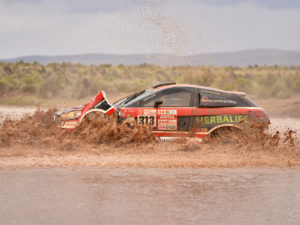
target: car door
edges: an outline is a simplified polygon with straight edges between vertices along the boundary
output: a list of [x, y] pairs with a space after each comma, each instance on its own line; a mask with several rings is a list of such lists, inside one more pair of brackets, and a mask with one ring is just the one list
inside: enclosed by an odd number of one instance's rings
[[176, 88], [170, 88], [160, 91], [153, 103], [157, 102], [161, 103], [157, 107], [157, 117], [156, 115], [157, 131], [159, 132], [164, 136], [186, 136], [189, 130], [193, 112], [194, 92], [195, 91], [191, 88], [174, 87]]
[[136, 119], [139, 124], [143, 124], [143, 125], [147, 124], [152, 126], [153, 130], [157, 130], [157, 108], [154, 108], [154, 102], [157, 101], [158, 97], [159, 96], [157, 92], [155, 92], [146, 96], [138, 102], [139, 107], [134, 109], [136, 112]]

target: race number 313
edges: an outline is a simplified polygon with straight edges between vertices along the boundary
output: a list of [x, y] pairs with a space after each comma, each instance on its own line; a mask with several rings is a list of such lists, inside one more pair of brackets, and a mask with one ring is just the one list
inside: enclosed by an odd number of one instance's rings
[[138, 116], [138, 123], [141, 124], [147, 124], [152, 125], [154, 126], [156, 122], [156, 117], [154, 116], [150, 116], [140, 115], [142, 116]]

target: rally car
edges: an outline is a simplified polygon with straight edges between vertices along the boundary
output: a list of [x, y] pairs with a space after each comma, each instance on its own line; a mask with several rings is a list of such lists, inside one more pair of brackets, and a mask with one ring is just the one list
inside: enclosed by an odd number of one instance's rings
[[155, 85], [149, 89], [141, 91], [120, 100], [112, 104], [109, 103], [105, 95], [104, 91], [99, 92], [90, 102], [83, 106], [59, 111], [55, 113], [55, 120], [59, 123], [62, 128], [73, 129], [91, 113], [99, 112], [106, 116], [116, 113], [118, 118], [117, 122], [121, 123], [129, 119], [134, 120], [138, 123], [151, 125], [154, 135], [161, 137], [201, 137], [212, 135], [223, 129], [241, 129], [242, 122], [251, 120], [254, 118], [268, 125], [269, 119], [265, 111], [248, 98], [244, 92], [239, 92], [225, 91], [217, 89], [195, 85], [181, 84], [171, 82]]

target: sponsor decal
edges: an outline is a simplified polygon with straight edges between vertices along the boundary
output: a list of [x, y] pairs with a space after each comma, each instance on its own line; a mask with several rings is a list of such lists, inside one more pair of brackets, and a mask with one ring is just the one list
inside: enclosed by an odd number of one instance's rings
[[133, 109], [126, 109], [125, 112], [130, 113], [135, 113], [135, 110]]
[[175, 109], [173, 110], [158, 110], [158, 114], [161, 115], [177, 115], [177, 110]]
[[210, 99], [205, 96], [201, 99], [201, 103], [202, 101], [203, 105], [207, 105], [211, 103], [216, 103], [231, 104], [235, 104], [233, 105], [237, 104], [237, 102], [233, 100], [229, 100], [215, 99]]
[[206, 96], [204, 96], [203, 98], [202, 96], [201, 102], [205, 105], [207, 105], [208, 100]]
[[247, 121], [248, 119], [248, 115], [214, 115], [212, 116], [200, 116], [196, 117], [196, 123], [202, 125], [213, 125], [218, 124], [235, 123], [239, 123], [242, 121]]
[[161, 124], [159, 125], [158, 126], [158, 130], [177, 130], [177, 124]]
[[162, 125], [163, 124], [167, 125], [177, 123], [177, 120], [159, 120], [158, 123], [158, 125]]
[[159, 119], [164, 120], [162, 119], [171, 120], [176, 120], [177, 119], [175, 115], [161, 115], [160, 114]]
[[130, 109], [121, 109], [121, 117], [126, 118], [135, 117], [135, 111]]
[[158, 130], [177, 130], [177, 110], [158, 110]]
[[228, 100], [214, 99], [207, 99], [207, 101], [205, 102], [210, 103], [217, 103], [232, 104], [237, 104], [237, 102], [232, 100]]
[[138, 123], [141, 124], [148, 124], [152, 126], [156, 126], [156, 109], [140, 109], [138, 112]]
[[144, 109], [144, 111], [143, 115], [152, 115], [156, 116], [156, 110], [154, 109]]

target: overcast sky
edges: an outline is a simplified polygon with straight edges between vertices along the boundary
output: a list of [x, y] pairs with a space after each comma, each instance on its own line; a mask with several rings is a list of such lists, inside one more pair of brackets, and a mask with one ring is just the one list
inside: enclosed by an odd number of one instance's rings
[[0, 0], [0, 58], [8, 58], [29, 55], [51, 55], [93, 53], [111, 53], [124, 54], [147, 53], [161, 53], [185, 55], [213, 52], [233, 51], [254, 48], [266, 48], [296, 50], [300, 50], [300, 0], [27, 0], [26, 0]]

